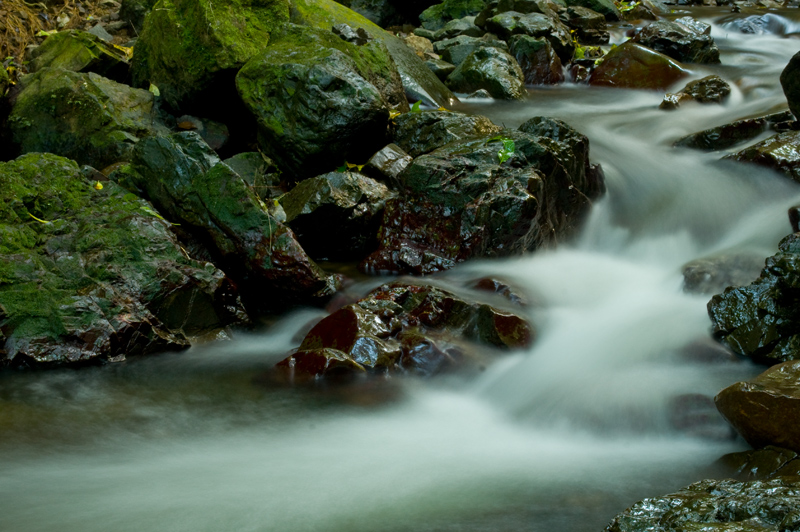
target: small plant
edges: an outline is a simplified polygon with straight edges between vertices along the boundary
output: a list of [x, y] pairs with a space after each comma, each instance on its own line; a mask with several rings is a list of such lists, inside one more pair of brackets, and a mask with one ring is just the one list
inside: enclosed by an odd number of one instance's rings
[[624, 13], [632, 10], [636, 8], [641, 2], [635, 1], [626, 1], [622, 0], [624, 1], [619, 1], [615, 2], [616, 5], [620, 12]]
[[359, 172], [361, 171], [365, 164], [359, 165], [347, 162], [344, 163], [344, 164], [336, 169], [336, 171], [341, 173], [350, 171], [354, 169]]
[[487, 140], [487, 143], [496, 142], [501, 142], [503, 145], [502, 149], [498, 151], [499, 164], [502, 164], [513, 156], [515, 152], [515, 143], [513, 139], [507, 137], [501, 136], [497, 136], [491, 138]]
[[408, 112], [415, 113], [419, 113], [422, 111], [421, 110], [420, 106], [422, 102], [423, 101], [419, 100], [412, 105], [410, 111]]

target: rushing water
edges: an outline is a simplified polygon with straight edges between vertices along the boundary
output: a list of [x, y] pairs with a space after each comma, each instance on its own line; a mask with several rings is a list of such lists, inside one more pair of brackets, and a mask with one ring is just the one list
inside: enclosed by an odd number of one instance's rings
[[181, 353], [92, 369], [0, 374], [0, 530], [9, 532], [62, 531], [430, 531], [589, 531], [602, 529], [612, 516], [639, 498], [664, 493], [702, 477], [721, 454], [744, 448], [741, 441], [703, 438], [672, 427], [669, 404], [681, 394], [714, 394], [723, 387], [758, 372], [751, 364], [688, 355], [708, 344], [707, 298], [682, 292], [681, 265], [694, 258], [739, 251], [767, 257], [790, 229], [785, 209], [800, 202], [800, 189], [786, 179], [754, 167], [717, 162], [720, 156], [673, 149], [669, 144], [684, 134], [786, 106], [777, 79], [799, 42], [769, 35], [742, 35], [715, 24], [713, 33], [723, 52], [723, 65], [696, 67], [696, 78], [716, 72], [736, 85], [726, 105], [688, 106], [674, 113], [657, 110], [662, 94], [571, 86], [534, 90], [526, 103], [464, 103], [464, 110], [481, 113], [512, 128], [536, 114], [562, 118], [591, 137], [593, 161], [603, 164], [609, 189], [577, 241], [515, 260], [472, 262], [442, 276], [443, 283], [488, 274], [500, 275], [527, 289], [535, 303], [530, 310], [540, 335], [530, 352], [509, 356], [478, 377], [432, 380], [397, 379], [368, 384], [357, 390], [283, 388], [264, 378], [265, 371], [296, 343], [296, 335], [318, 311], [291, 315], [264, 333]]

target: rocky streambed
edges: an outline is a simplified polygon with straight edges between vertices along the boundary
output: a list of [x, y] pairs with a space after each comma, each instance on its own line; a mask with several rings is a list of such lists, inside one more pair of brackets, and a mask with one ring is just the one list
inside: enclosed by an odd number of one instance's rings
[[[511, 1], [425, 3], [294, 1], [219, 4], [201, 0], [162, 0], [154, 5], [124, 1], [110, 33], [61, 30], [28, 50], [27, 75], [0, 79], [3, 146], [0, 167], [0, 407], [3, 513], [12, 530], [219, 530], [449, 530], [681, 530], [708, 527], [742, 530], [793, 530], [797, 523], [797, 294], [798, 166], [795, 113], [798, 102], [794, 10], [769, 3], [698, 7], [642, 3]], [[32, 498], [48, 501], [44, 512], [30, 513]]]

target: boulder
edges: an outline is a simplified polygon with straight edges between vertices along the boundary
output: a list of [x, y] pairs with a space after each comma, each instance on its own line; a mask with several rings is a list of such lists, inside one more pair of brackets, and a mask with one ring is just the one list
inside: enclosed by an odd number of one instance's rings
[[247, 185], [262, 200], [267, 202], [284, 194], [280, 177], [280, 172], [273, 161], [258, 152], [242, 152], [222, 161], [242, 178]]
[[721, 103], [727, 99], [731, 92], [730, 85], [717, 75], [711, 75], [700, 79], [690, 82], [682, 89], [676, 93], [669, 93], [665, 95], [664, 99], [660, 105], [660, 109], [669, 110], [677, 109], [681, 104], [690, 101], [695, 101], [702, 104], [715, 103]]
[[761, 449], [730, 453], [720, 458], [715, 465], [724, 470], [724, 474], [729, 477], [744, 481], [755, 480], [766, 480], [783, 476], [796, 476], [800, 470], [800, 458], [794, 451], [774, 446], [767, 446]]
[[568, 7], [585, 7], [603, 15], [607, 21], [618, 21], [622, 19], [621, 14], [616, 4], [613, 0], [565, 0]]
[[76, 30], [67, 30], [48, 36], [43, 43], [31, 52], [31, 60], [29, 64], [29, 72], [35, 72], [44, 68], [59, 68], [75, 72], [92, 72], [116, 81], [123, 82], [129, 77], [128, 57], [124, 51], [87, 32]]
[[476, 17], [475, 22], [479, 27], [484, 27], [487, 20], [499, 14], [507, 12], [516, 12], [521, 14], [536, 13], [540, 13], [548, 16], [553, 19], [558, 18], [558, 9], [565, 4], [562, 2], [554, 2], [550, 0], [489, 0], [486, 5]]
[[330, 173], [303, 181], [278, 200], [286, 215], [286, 223], [294, 232], [298, 240], [309, 255], [316, 260], [324, 259], [336, 261], [359, 261], [377, 244], [377, 231], [386, 201], [398, 196], [384, 185], [360, 173], [347, 171]]
[[468, 258], [515, 255], [550, 244], [574, 231], [594, 198], [602, 192], [602, 174], [588, 163], [588, 139], [562, 122], [544, 118], [535, 118], [522, 125], [520, 131], [502, 130], [498, 136], [492, 134], [455, 141], [414, 160], [399, 177], [401, 197], [387, 202], [380, 235], [380, 248], [360, 264], [362, 270], [374, 273], [403, 273], [426, 274], [447, 269]]
[[579, 6], [570, 6], [561, 20], [571, 29], [574, 30], [579, 42], [587, 44], [592, 44], [597, 45], [609, 43], [609, 36], [608, 29], [605, 17], [601, 14], [587, 8]]
[[223, 268], [241, 287], [245, 306], [256, 311], [281, 309], [294, 304], [321, 303], [337, 289], [337, 280], [327, 275], [307, 256], [290, 229], [271, 216], [245, 181], [218, 158], [196, 133], [186, 132], [164, 137], [152, 137], [140, 142], [134, 150], [131, 163], [111, 176], [128, 188], [141, 192], [171, 221], [180, 223], [180, 228], [207, 246]]
[[211, 264], [192, 260], [183, 251], [166, 223], [149, 204], [110, 181], [98, 182], [84, 177], [76, 163], [54, 154], [28, 154], [0, 165], [0, 351], [0, 366], [27, 366], [76, 365], [122, 360], [126, 357], [188, 347], [192, 338], [212, 333], [245, 317], [231, 282]]
[[498, 39], [490, 34], [488, 34], [480, 38], [465, 36], [459, 36], [452, 39], [447, 39], [434, 43], [434, 51], [441, 56], [442, 59], [456, 66], [460, 64], [471, 54], [476, 50], [480, 48], [489, 47], [496, 48], [505, 52], [509, 51], [508, 44], [504, 41]]
[[780, 133], [735, 153], [725, 156], [725, 159], [757, 164], [777, 171], [796, 181], [800, 182], [800, 131], [792, 130]]
[[792, 57], [792, 58], [781, 73], [780, 78], [780, 82], [788, 103], [790, 110], [796, 120], [800, 115], [800, 51]]
[[514, 12], [505, 12], [486, 20], [486, 29], [496, 34], [502, 39], [507, 41], [514, 35], [520, 34], [535, 37], [543, 37], [549, 42], [562, 62], [566, 63], [570, 61], [574, 53], [575, 46], [568, 28], [559, 21], [539, 13], [522, 14]]
[[557, 84], [563, 82], [565, 78], [561, 61], [548, 41], [543, 38], [536, 38], [525, 35], [514, 35], [509, 41], [510, 51], [519, 64], [524, 76], [524, 82], [529, 85], [540, 85]]
[[7, 125], [15, 147], [20, 153], [37, 152], [48, 152], [74, 159], [79, 163], [104, 168], [110, 164], [129, 159], [131, 149], [140, 138], [165, 132], [166, 128], [158, 124], [154, 112], [153, 95], [149, 92], [117, 83], [93, 73], [80, 73], [54, 68], [45, 68], [22, 79], [19, 84], [21, 90], [15, 100]]
[[395, 120], [396, 125], [393, 137], [395, 143], [412, 157], [416, 157], [434, 150], [454, 141], [498, 133], [500, 129], [487, 118], [479, 115], [469, 115], [461, 113], [444, 111], [426, 111], [418, 113], [408, 113], [398, 116]]
[[432, 6], [426, 9], [418, 16], [422, 27], [429, 30], [436, 31], [445, 26], [447, 22], [469, 16], [475, 16], [485, 7], [485, 0], [444, 0], [443, 2]]
[[364, 174], [380, 181], [384, 181], [392, 184], [397, 183], [397, 178], [413, 159], [400, 147], [393, 143], [386, 146], [374, 154], [363, 167]]
[[655, 50], [681, 62], [698, 63], [720, 63], [719, 50], [710, 34], [710, 25], [688, 17], [683, 17], [674, 21], [660, 20], [652, 23], [645, 27], [631, 39], [631, 41]]
[[484, 35], [485, 31], [474, 24], [475, 16], [470, 16], [450, 21], [434, 33], [434, 40], [438, 41], [445, 39], [450, 39], [462, 35], [474, 37], [480, 37]]
[[425, 62], [426, 65], [439, 79], [444, 81], [455, 69], [455, 65], [446, 61], [439, 59], [430, 59]]
[[781, 240], [778, 254], [768, 258], [759, 278], [747, 286], [726, 289], [722, 294], [715, 295], [708, 304], [708, 309], [714, 329], [715, 336], [738, 353], [750, 357], [759, 362], [769, 364], [800, 358], [800, 322], [797, 318], [800, 314], [800, 281], [795, 274], [800, 267], [800, 233], [796, 233]]
[[683, 266], [684, 286], [684, 291], [692, 293], [699, 293], [712, 295], [720, 293], [729, 287], [739, 287], [747, 285], [757, 279], [764, 265], [764, 257], [750, 254], [731, 254], [693, 260]]
[[704, 480], [693, 484], [673, 494], [642, 500], [615, 517], [605, 530], [609, 532], [655, 532], [708, 530], [752, 532], [773, 532], [794, 530], [800, 523], [800, 478], [786, 477], [766, 481]]
[[430, 54], [434, 53], [434, 47], [431, 40], [414, 34], [409, 34], [402, 38], [406, 45], [413, 49], [419, 57], [423, 59], [430, 58]]
[[522, 349], [531, 344], [535, 332], [527, 320], [516, 312], [495, 307], [480, 300], [461, 296], [447, 290], [423, 283], [398, 281], [380, 286], [355, 304], [348, 305], [325, 318], [310, 330], [296, 351], [276, 367], [295, 382], [336, 375], [365, 373], [381, 374], [398, 372], [430, 376], [449, 370], [486, 365], [499, 350]]
[[524, 85], [524, 74], [512, 55], [492, 47], [477, 48], [447, 77], [446, 84], [452, 91], [463, 93], [469, 93], [480, 90], [486, 90], [493, 98], [509, 100], [521, 100], [527, 98], [527, 92]]
[[280, 34], [273, 35], [272, 43], [265, 51], [248, 62], [237, 75], [236, 84], [243, 102], [258, 119], [260, 147], [290, 179], [299, 180], [329, 171], [347, 161], [362, 162], [387, 142], [390, 108], [408, 109], [400, 78], [387, 50], [378, 40], [360, 46], [349, 43], [330, 32], [288, 24]]
[[772, 445], [800, 452], [800, 427], [796, 422], [800, 413], [800, 360], [792, 360], [774, 366], [751, 380], [734, 384], [721, 391], [714, 400], [719, 411], [749, 444], [756, 448]]
[[740, 120], [712, 128], [683, 137], [674, 143], [674, 146], [710, 151], [726, 149], [736, 145], [755, 138], [768, 129], [771, 125], [791, 119], [791, 113], [787, 112]]
[[684, 77], [688, 75], [688, 71], [665, 55], [650, 49], [631, 42], [627, 42], [607, 52], [602, 61], [592, 72], [589, 78], [590, 85], [638, 89], [664, 90]]

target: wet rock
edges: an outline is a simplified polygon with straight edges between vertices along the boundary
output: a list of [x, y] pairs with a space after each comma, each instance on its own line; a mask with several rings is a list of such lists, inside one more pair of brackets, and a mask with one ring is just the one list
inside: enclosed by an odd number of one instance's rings
[[304, 252], [291, 230], [269, 215], [250, 187], [206, 145], [196, 133], [186, 132], [141, 141], [134, 150], [131, 165], [120, 169], [113, 177], [129, 188], [142, 191], [169, 220], [180, 224], [181, 230], [189, 232], [209, 248], [224, 269], [241, 287], [245, 305], [258, 311], [279, 309], [293, 304], [322, 302], [334, 292], [337, 285], [336, 279], [326, 275]]
[[300, 183], [279, 200], [286, 214], [286, 223], [293, 231], [306, 252], [315, 260], [358, 261], [375, 246], [380, 219], [387, 200], [397, 196], [384, 185], [370, 178], [355, 172], [332, 172], [327, 174], [306, 180]]
[[729, 287], [739, 287], [747, 285], [757, 279], [764, 265], [764, 257], [747, 254], [731, 254], [717, 257], [697, 259], [686, 264], [683, 269], [684, 283], [684, 288], [686, 292], [707, 294], [711, 295], [720, 293]]
[[486, 5], [476, 17], [475, 22], [479, 27], [484, 27], [487, 20], [499, 14], [507, 12], [516, 12], [521, 14], [536, 13], [540, 13], [548, 16], [553, 19], [558, 18], [558, 8], [564, 4], [562, 3], [557, 4], [548, 0], [489, 0]]
[[725, 157], [725, 159], [757, 164], [777, 171], [796, 181], [800, 182], [800, 131], [787, 131], [771, 137], [737, 152]]
[[443, 60], [437, 59], [430, 59], [425, 62], [426, 65], [439, 79], [444, 81], [455, 69], [457, 67], [455, 65]]
[[668, 10], [654, 6], [653, 2], [640, 1], [630, 5], [630, 9], [620, 10], [620, 14], [621, 20], [634, 22], [640, 20], [658, 20], [658, 13], [666, 13]]
[[230, 135], [228, 128], [225, 124], [204, 118], [200, 118], [188, 115], [182, 115], [176, 119], [178, 129], [186, 131], [196, 131], [213, 150], [218, 151], [225, 146], [229, 139]]
[[792, 57], [792, 58], [782, 72], [780, 78], [781, 85], [788, 102], [790, 110], [796, 119], [800, 116], [800, 51]]
[[363, 46], [374, 39], [362, 28], [354, 28], [349, 25], [344, 23], [340, 23], [333, 26], [331, 30], [332, 32], [343, 40], [357, 46]]
[[574, 45], [568, 28], [559, 21], [539, 13], [522, 14], [514, 12], [505, 12], [486, 20], [486, 30], [496, 34], [503, 40], [508, 40], [514, 35], [521, 34], [533, 37], [543, 37], [549, 42], [563, 63], [569, 62], [574, 52]]
[[631, 42], [627, 42], [607, 52], [601, 63], [593, 70], [589, 78], [589, 84], [597, 86], [604, 86], [624, 88], [663, 90], [689, 74], [683, 67], [668, 57], [658, 52]]
[[722, 103], [730, 95], [731, 89], [729, 84], [716, 75], [712, 75], [701, 79], [690, 82], [682, 89], [677, 93], [669, 93], [665, 95], [664, 99], [660, 105], [660, 109], [669, 110], [677, 109], [682, 104], [691, 101], [695, 101], [703, 104], [712, 103]]
[[115, 162], [128, 160], [132, 148], [139, 139], [151, 135], [163, 133], [167, 130], [155, 120], [153, 112], [153, 95], [148, 91], [130, 88], [92, 73], [80, 73], [54, 68], [44, 68], [34, 74], [24, 77], [20, 82], [21, 91], [17, 97], [7, 123], [14, 144], [19, 153], [38, 152], [52, 152], [98, 168], [103, 168]]
[[796, 422], [800, 413], [800, 361], [792, 360], [774, 366], [751, 380], [737, 383], [721, 391], [715, 399], [717, 407], [722, 414], [747, 442], [756, 448], [772, 445], [789, 449], [796, 452], [800, 451], [800, 429]]
[[525, 318], [511, 311], [499, 309], [483, 302], [464, 298], [444, 289], [418, 282], [399, 281], [381, 286], [356, 303], [346, 306], [320, 321], [305, 337], [296, 352], [278, 364], [277, 368], [295, 382], [317, 377], [332, 377], [338, 372], [356, 373], [399, 372], [429, 376], [448, 371], [487, 364], [496, 354], [489, 347], [501, 350], [526, 348], [532, 341], [535, 332]]
[[432, 42], [430, 39], [418, 36], [414, 34], [411, 34], [403, 37], [403, 41], [416, 52], [418, 56], [424, 59], [434, 52], [434, 47]]
[[450, 39], [461, 35], [475, 37], [481, 37], [486, 32], [474, 24], [475, 16], [469, 16], [463, 18], [450, 21], [447, 23], [440, 29], [435, 32], [434, 40], [438, 41], [445, 39]]
[[[452, 142], [428, 154], [416, 158], [399, 177], [402, 188], [400, 198], [388, 202], [384, 216], [379, 249], [359, 266], [368, 272], [426, 274], [447, 269], [468, 258], [514, 255], [553, 243], [573, 231], [593, 198], [602, 192], [602, 177], [588, 162], [588, 140], [562, 122], [537, 117], [523, 125], [520, 131], [502, 130], [500, 135], [487, 135]], [[512, 141], [514, 150], [505, 152], [508, 160], [502, 160], [503, 151]]]
[[139, 35], [143, 31], [145, 18], [155, 4], [157, 0], [121, 0], [121, 5], [119, 15], [120, 19], [128, 23], [133, 31], [134, 34]]
[[607, 44], [609, 41], [609, 35], [606, 20], [603, 15], [585, 7], [573, 6], [568, 8], [565, 15], [562, 20], [567, 26], [575, 31], [579, 42], [589, 44]]
[[440, 54], [442, 59], [457, 66], [476, 50], [480, 48], [490, 47], [498, 49], [505, 52], [509, 51], [508, 44], [504, 41], [498, 39], [490, 34], [480, 38], [465, 36], [461, 36], [436, 42], [434, 45], [434, 51], [438, 54]]
[[675, 142], [673, 146], [712, 151], [725, 149], [755, 138], [765, 131], [772, 125], [790, 119], [791, 115], [787, 112], [740, 120], [731, 123], [719, 126], [686, 136]]
[[428, 153], [453, 141], [494, 134], [500, 131], [499, 127], [492, 123], [488, 118], [478, 115], [469, 115], [461, 113], [441, 111], [426, 111], [419, 113], [407, 113], [399, 116], [395, 119], [396, 127], [393, 135], [395, 143], [412, 157]]
[[757, 480], [766, 480], [782, 476], [796, 475], [800, 464], [800, 459], [795, 451], [773, 446], [768, 446], [761, 449], [726, 454], [718, 460], [717, 464], [726, 470], [726, 476], [744, 481]]
[[767, 259], [765, 266], [759, 278], [748, 286], [727, 289], [724, 293], [714, 296], [708, 304], [708, 309], [715, 332], [715, 336], [739, 354], [752, 357], [756, 361], [769, 364], [800, 358], [800, 326], [797, 317], [800, 313], [797, 301], [800, 300], [800, 282], [796, 275], [800, 262], [800, 232], [782, 239], [777, 254]]
[[0, 165], [0, 312], [0, 366], [23, 366], [78, 365], [188, 347], [192, 337], [209, 333], [245, 318], [231, 282], [211, 264], [195, 261], [186, 257], [166, 224], [148, 204], [108, 180], [101, 185], [84, 177], [75, 162], [50, 154], [29, 154]]
[[99, 23], [87, 30], [89, 34], [91, 34], [95, 36], [101, 40], [109, 43], [113, 40], [113, 36], [106, 30], [102, 23]]
[[670, 495], [642, 500], [615, 517], [605, 530], [609, 532], [662, 532], [682, 530], [719, 530], [749, 532], [785, 531], [792, 530], [800, 518], [796, 509], [800, 506], [800, 479], [787, 477], [765, 481], [703, 480]]
[[259, 198], [267, 202], [283, 194], [279, 171], [272, 160], [267, 158], [259, 152], [244, 152], [222, 161], [240, 176]]
[[607, 21], [617, 21], [622, 19], [620, 12], [615, 3], [611, 0], [567, 0], [566, 4], [571, 7], [578, 6], [590, 9], [603, 15]]
[[393, 184], [397, 183], [397, 179], [399, 175], [410, 163], [413, 159], [401, 148], [395, 144], [389, 144], [371, 156], [362, 171], [367, 175], [375, 179]]
[[495, 48], [488, 47], [477, 49], [459, 64], [446, 80], [446, 85], [455, 92], [468, 93], [482, 89], [487, 91], [494, 99], [517, 100], [525, 99], [527, 95], [524, 85], [524, 76], [515, 59], [507, 53]]
[[543, 38], [536, 38], [525, 35], [515, 35], [509, 41], [511, 53], [517, 61], [523, 73], [525, 83], [531, 85], [538, 85], [557, 84], [563, 82], [565, 78], [561, 61], [548, 41]]
[[767, 13], [763, 15], [754, 15], [742, 18], [738, 18], [721, 24], [726, 30], [755, 35], [772, 34], [781, 36], [796, 33], [797, 31], [796, 27], [792, 21], [777, 14], [773, 13]]
[[673, 21], [662, 20], [654, 22], [644, 28], [631, 39], [634, 42], [655, 50], [681, 62], [700, 63], [720, 63], [719, 50], [710, 34], [710, 25], [698, 21], [689, 17], [684, 17]]
[[507, 281], [491, 277], [486, 277], [475, 280], [471, 283], [470, 288], [484, 292], [496, 294], [502, 297], [514, 305], [525, 306], [529, 306], [529, 297], [517, 288], [511, 285]]
[[447, 22], [469, 16], [475, 16], [484, 8], [484, 0], [446, 0], [441, 3], [430, 7], [420, 13], [419, 18], [422, 27], [429, 30], [436, 31], [444, 27]]
[[113, 80], [121, 82], [125, 81], [128, 76], [128, 60], [124, 52], [89, 33], [77, 30], [66, 30], [47, 37], [44, 42], [31, 53], [32, 60], [29, 65], [29, 72], [35, 72], [47, 67], [59, 68], [76, 72], [92, 72]]
[[[289, 25], [279, 34], [273, 35], [271, 44], [266, 51], [248, 62], [237, 75], [236, 84], [243, 102], [257, 118], [259, 127], [259, 143], [263, 151], [286, 173], [294, 179], [309, 177], [335, 168], [346, 160], [363, 161], [386, 143], [390, 108], [408, 109], [398, 73], [385, 47], [377, 40], [361, 46], [348, 43], [329, 32]], [[286, 63], [286, 57], [292, 57], [292, 63]]]

